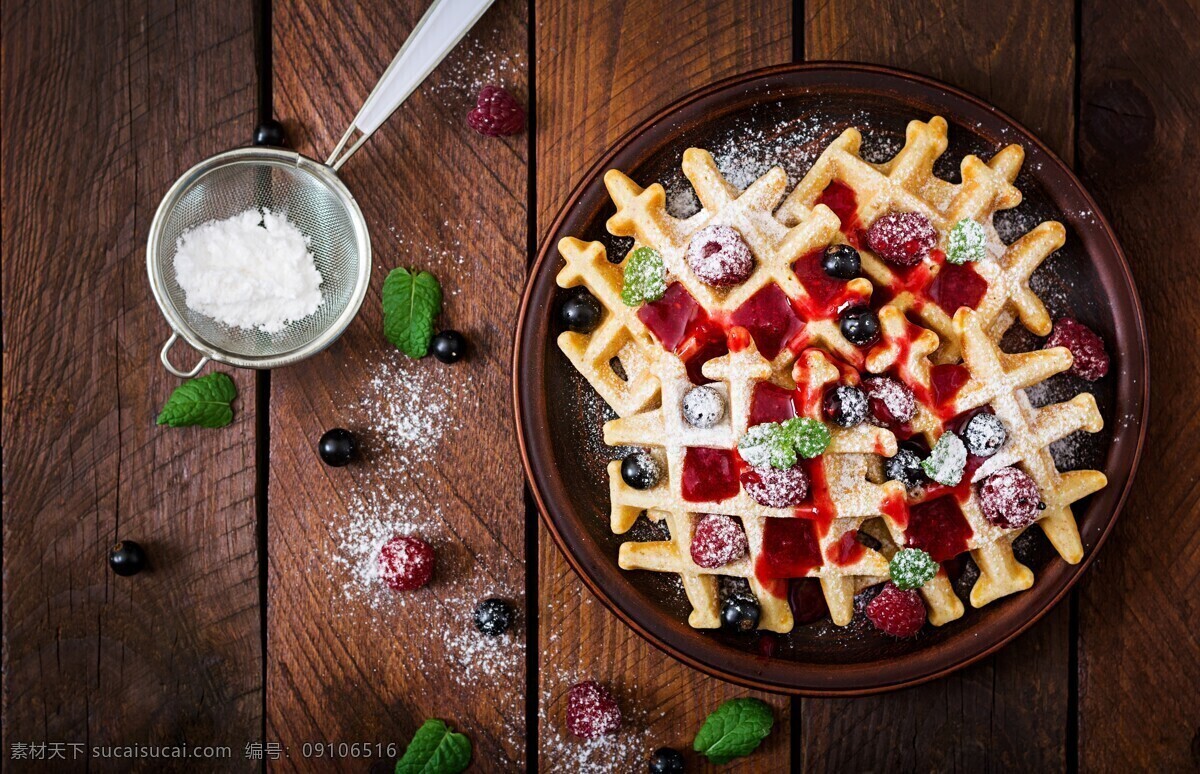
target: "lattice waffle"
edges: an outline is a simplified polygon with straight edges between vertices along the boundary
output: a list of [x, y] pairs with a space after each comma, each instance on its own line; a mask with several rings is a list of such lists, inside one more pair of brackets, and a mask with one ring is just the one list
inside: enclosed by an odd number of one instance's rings
[[[721, 176], [710, 153], [693, 148], [683, 155], [683, 170], [702, 208], [683, 220], [667, 214], [663, 186], [640, 187], [620, 171], [608, 171], [604, 181], [616, 208], [607, 229], [657, 253], [666, 291], [628, 306], [622, 295], [631, 258], [610, 263], [603, 244], [568, 238], [558, 244], [565, 263], [556, 280], [562, 288], [586, 287], [602, 308], [594, 325], [559, 335], [559, 347], [619, 416], [603, 428], [607, 445], [642, 447], [657, 462], [652, 482], [625, 478], [622, 459], [609, 462], [610, 528], [624, 535], [642, 515], [667, 527], [666, 539], [621, 544], [620, 567], [677, 574], [693, 608], [688, 622], [699, 629], [721, 626], [723, 578], [747, 582], [759, 605], [758, 628], [785, 633], [793, 627], [787, 578], [819, 578], [833, 622], [843, 626], [853, 618], [855, 593], [890, 578], [889, 560], [900, 548], [922, 547], [938, 564], [968, 551], [981, 573], [969, 596], [974, 607], [1031, 586], [1034, 574], [1014, 557], [1012, 543], [1030, 524], [1005, 528], [978, 493], [996, 471], [1023, 471], [1036, 486], [1043, 509], [1033, 518], [1065, 561], [1078, 563], [1083, 553], [1070, 505], [1107, 483], [1099, 471], [1058, 472], [1048, 446], [1078, 430], [1097, 432], [1103, 425], [1094, 398], [1086, 393], [1065, 402], [1034, 409], [1023, 391], [1072, 366], [1072, 353], [1063, 347], [1016, 354], [1003, 353], [997, 341], [1016, 319], [1038, 336], [1050, 333], [1050, 315], [1029, 286], [1030, 275], [1066, 238], [1062, 225], [1047, 221], [1006, 247], [995, 232], [993, 214], [1021, 202], [1013, 183], [1024, 157], [1018, 145], [1003, 149], [987, 163], [971, 155], [961, 162], [962, 183], [950, 183], [933, 176], [933, 163], [947, 149], [946, 122], [939, 117], [909, 123], [905, 148], [886, 164], [871, 164], [859, 156], [861, 135], [851, 128], [834, 141], [786, 199], [787, 175], [776, 167], [740, 192]], [[738, 445], [758, 423], [781, 433], [789, 416], [825, 422], [829, 443], [817, 457], [799, 462], [811, 487], [802, 503], [772, 508], [747, 489], [748, 453]], [[981, 410], [995, 415], [1008, 433], [992, 457], [969, 456], [961, 483], [907, 487], [883, 464], [898, 453], [898, 439], [922, 439], [926, 450]], [[913, 269], [899, 270], [867, 249], [864, 228], [888, 212], [920, 213], [937, 232], [937, 246]], [[753, 269], [730, 284], [697, 274], [694, 240], [710, 240], [713, 227], [729, 227], [753, 257]], [[915, 414], [903, 423], [885, 421], [864, 395], [861, 409], [830, 408], [829, 395], [838, 390], [870, 394], [874, 374], [905, 384], [915, 398]], [[746, 539], [746, 554], [701, 567], [694, 555], [698, 529], [708, 514], [735, 519]], [[945, 261], [949, 229], [966, 218], [984, 227], [987, 256], [965, 268]], [[942, 626], [965, 611], [944, 568], [920, 588], [930, 623]], [[715, 392], [723, 413], [713, 424], [698, 423], [685, 410], [685, 397], [702, 382]], [[826, 246], [847, 242], [859, 251], [862, 275], [844, 280], [822, 260]], [[879, 337], [858, 347], [844, 336], [848, 310], [875, 308]], [[953, 315], [941, 306], [965, 271], [987, 286]], [[781, 576], [773, 571], [782, 546], [811, 553]], [[930, 524], [945, 526], [930, 543]]]

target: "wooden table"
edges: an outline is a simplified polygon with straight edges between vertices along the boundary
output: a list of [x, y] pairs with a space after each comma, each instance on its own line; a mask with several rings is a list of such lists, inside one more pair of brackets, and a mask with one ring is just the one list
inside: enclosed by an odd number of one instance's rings
[[[234, 425], [221, 431], [156, 428], [153, 417], [175, 383], [156, 360], [168, 330], [148, 292], [143, 245], [156, 204], [178, 173], [211, 153], [248, 142], [259, 119], [280, 116], [296, 149], [323, 158], [421, 12], [425, 0], [345, 3], [309, 0], [130, 3], [6, 2], [3, 9], [4, 758], [14, 770], [63, 770], [62, 762], [12, 762], [19, 745], [84, 743], [88, 751], [65, 769], [125, 770], [120, 760], [86, 759], [94, 745], [227, 745], [227, 761], [139, 761], [140, 770], [250, 770], [266, 763], [274, 770], [384, 770], [425, 717], [442, 717], [471, 735], [478, 769], [587, 770], [562, 728], [565, 689], [584, 676], [612, 684], [633, 720], [592, 758], [634, 772], [657, 745], [687, 746], [703, 717], [723, 699], [749, 692], [682, 667], [631, 633], [589, 596], [538, 526], [525, 498], [508, 397], [512, 331], [528, 259], [581, 172], [628, 128], [691, 89], [762, 65], [820, 59], [878, 62], [936, 76], [982, 96], [1031, 127], [1079, 172], [1121, 235], [1141, 291], [1151, 337], [1152, 419], [1140, 475], [1116, 530], [1071, 598], [1001, 653], [942, 681], [870, 699], [816, 700], [763, 696], [777, 710], [777, 733], [737, 770], [1182, 770], [1200, 768], [1200, 599], [1200, 413], [1196, 409], [1200, 283], [1194, 140], [1200, 113], [1200, 9], [1194, 0], [1132, 5], [1101, 0], [921, 3], [764, 1], [746, 4], [502, 0], [344, 172], [373, 233], [377, 262], [364, 311], [330, 351], [277, 373], [233, 372], [239, 391]], [[434, 270], [449, 291], [446, 317], [472, 341], [471, 359], [454, 367], [399, 359], [380, 334], [380, 282], [399, 264]], [[439, 582], [400, 607], [359, 592], [351, 577], [362, 535], [389, 523], [417, 527], [439, 548]], [[501, 82], [531, 108], [531, 131], [505, 140], [477, 137], [462, 121], [481, 84]], [[473, 602], [492, 593], [512, 598], [524, 611], [517, 636], [480, 655], [466, 637]], [[343, 424], [367, 438], [368, 462], [344, 470], [322, 467], [313, 449], [321, 431]], [[119, 579], [104, 566], [108, 545], [122, 537], [147, 545], [153, 571]], [[399, 399], [410, 385], [441, 440], [385, 424], [370, 403], [421, 411]], [[304, 757], [329, 742], [383, 744], [361, 757]]]

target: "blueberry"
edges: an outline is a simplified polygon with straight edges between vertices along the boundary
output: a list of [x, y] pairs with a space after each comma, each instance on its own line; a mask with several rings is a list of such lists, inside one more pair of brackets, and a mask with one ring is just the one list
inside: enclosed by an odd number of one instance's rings
[[431, 349], [435, 358], [444, 363], [448, 364], [457, 362], [462, 359], [466, 352], [467, 346], [466, 340], [459, 332], [452, 330], [443, 330], [433, 337], [431, 344]]
[[599, 325], [602, 312], [602, 308], [597, 299], [585, 290], [570, 297], [564, 301], [560, 309], [560, 318], [563, 325], [574, 332], [586, 334], [592, 332]]
[[621, 476], [625, 483], [633, 488], [641, 490], [649, 489], [657, 484], [661, 474], [659, 465], [649, 453], [643, 450], [638, 450], [624, 458], [621, 468]]
[[856, 426], [866, 420], [868, 412], [868, 402], [865, 393], [855, 387], [847, 385], [840, 385], [828, 390], [825, 394], [823, 402], [823, 412], [828, 419], [844, 429]]
[[281, 123], [273, 119], [268, 119], [259, 125], [255, 130], [253, 140], [254, 144], [260, 146], [269, 146], [279, 147], [287, 145], [286, 134]]
[[989, 457], [993, 455], [1003, 446], [1007, 439], [1007, 431], [1002, 421], [992, 413], [982, 412], [971, 418], [963, 429], [962, 437], [969, 454], [981, 457]]
[[505, 633], [511, 626], [516, 615], [515, 609], [507, 601], [497, 598], [488, 598], [479, 603], [474, 612], [474, 625], [478, 631], [488, 636], [495, 637]]
[[682, 774], [685, 770], [684, 758], [681, 753], [672, 748], [663, 747], [655, 751], [649, 762], [649, 774]]
[[320, 457], [325, 464], [335, 468], [344, 466], [353, 460], [357, 452], [357, 442], [354, 436], [350, 431], [340, 428], [334, 428], [324, 433], [319, 440], [318, 449]]
[[900, 481], [909, 489], [913, 489], [921, 485], [925, 480], [925, 476], [921, 466], [921, 458], [919, 454], [911, 449], [905, 448], [900, 448], [894, 457], [888, 458], [885, 464], [885, 471], [888, 479]]
[[848, 244], [835, 244], [827, 247], [824, 251], [821, 263], [824, 272], [831, 277], [848, 280], [858, 277], [861, 271], [861, 260], [858, 251]]
[[840, 329], [843, 336], [849, 341], [857, 346], [866, 346], [876, 341], [879, 335], [880, 325], [877, 314], [871, 309], [864, 307], [850, 308], [841, 314]]
[[760, 606], [755, 598], [739, 594], [728, 597], [725, 601], [721, 611], [722, 625], [726, 628], [741, 632], [748, 632], [756, 629], [760, 615]]
[[712, 387], [704, 385], [692, 387], [685, 395], [682, 401], [682, 415], [687, 422], [694, 427], [703, 429], [712, 428], [725, 416], [725, 400], [721, 393]]
[[111, 549], [108, 560], [110, 567], [115, 574], [122, 576], [132, 576], [145, 569], [147, 562], [147, 557], [142, 547], [134, 541], [125, 540], [116, 543]]

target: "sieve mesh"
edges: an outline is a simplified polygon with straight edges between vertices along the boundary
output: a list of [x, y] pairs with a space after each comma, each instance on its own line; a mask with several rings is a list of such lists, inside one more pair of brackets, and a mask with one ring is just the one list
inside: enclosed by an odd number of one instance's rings
[[[149, 242], [152, 280], [157, 271], [159, 303], [189, 343], [207, 345], [216, 359], [263, 368], [297, 360], [322, 348], [340, 332], [361, 303], [370, 263], [370, 247], [358, 207], [328, 168], [292, 153], [262, 149], [227, 153], [183, 177], [163, 203]], [[185, 293], [177, 282], [174, 263], [177, 240], [186, 231], [208, 221], [229, 218], [251, 208], [269, 209], [285, 215], [310, 241], [310, 248], [322, 278], [322, 304], [312, 315], [289, 323], [282, 331], [270, 334], [254, 329], [230, 327], [187, 307]]]

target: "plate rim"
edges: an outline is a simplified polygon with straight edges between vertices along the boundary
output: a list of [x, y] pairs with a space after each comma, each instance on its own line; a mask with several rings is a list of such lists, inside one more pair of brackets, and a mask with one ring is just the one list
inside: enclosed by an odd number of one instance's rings
[[[540, 519], [574, 573], [605, 607], [649, 644], [678, 661], [711, 676], [757, 690], [811, 697], [840, 697], [872, 695], [923, 684], [969, 666], [999, 651], [1025, 632], [1059, 604], [1085, 574], [1113, 530], [1135, 481], [1144, 446], [1149, 416], [1149, 350], [1143, 305], [1125, 252], [1106, 216], [1073, 170], [1028, 127], [981, 98], [942, 81], [902, 69], [863, 63], [822, 60], [769, 66], [726, 77], [686, 93], [626, 131], [603, 152], [578, 179], [551, 222], [527, 273], [515, 329], [512, 362], [513, 415], [526, 483], [538, 509]], [[829, 74], [850, 73], [907, 81], [925, 89], [935, 89], [991, 113], [1029, 140], [1082, 197], [1095, 219], [1094, 226], [1114, 249], [1117, 268], [1130, 289], [1135, 326], [1134, 336], [1143, 365], [1135, 377], [1140, 386], [1140, 412], [1135, 447], [1129, 458], [1129, 474], [1093, 547], [1078, 564], [1072, 566], [1062, 588], [1018, 624], [987, 647], [910, 678], [886, 682], [863, 682], [850, 687], [827, 688], [783, 683], [724, 670], [667, 643], [641, 625], [587, 572], [567, 543], [550, 512], [533, 468], [525, 424], [532, 419], [524, 413], [524, 359], [537, 354], [524, 341], [534, 287], [555, 249], [554, 238], [589, 187], [619, 153], [656, 124], [666, 121], [689, 105], [723, 91], [782, 75], [822, 71]], [[818, 672], [828, 664], [810, 664]], [[838, 666], [866, 666], [866, 662]], [[886, 85], [873, 90], [887, 93]], [[747, 661], [757, 658], [747, 653]], [[907, 655], [889, 661], [905, 660]]]

